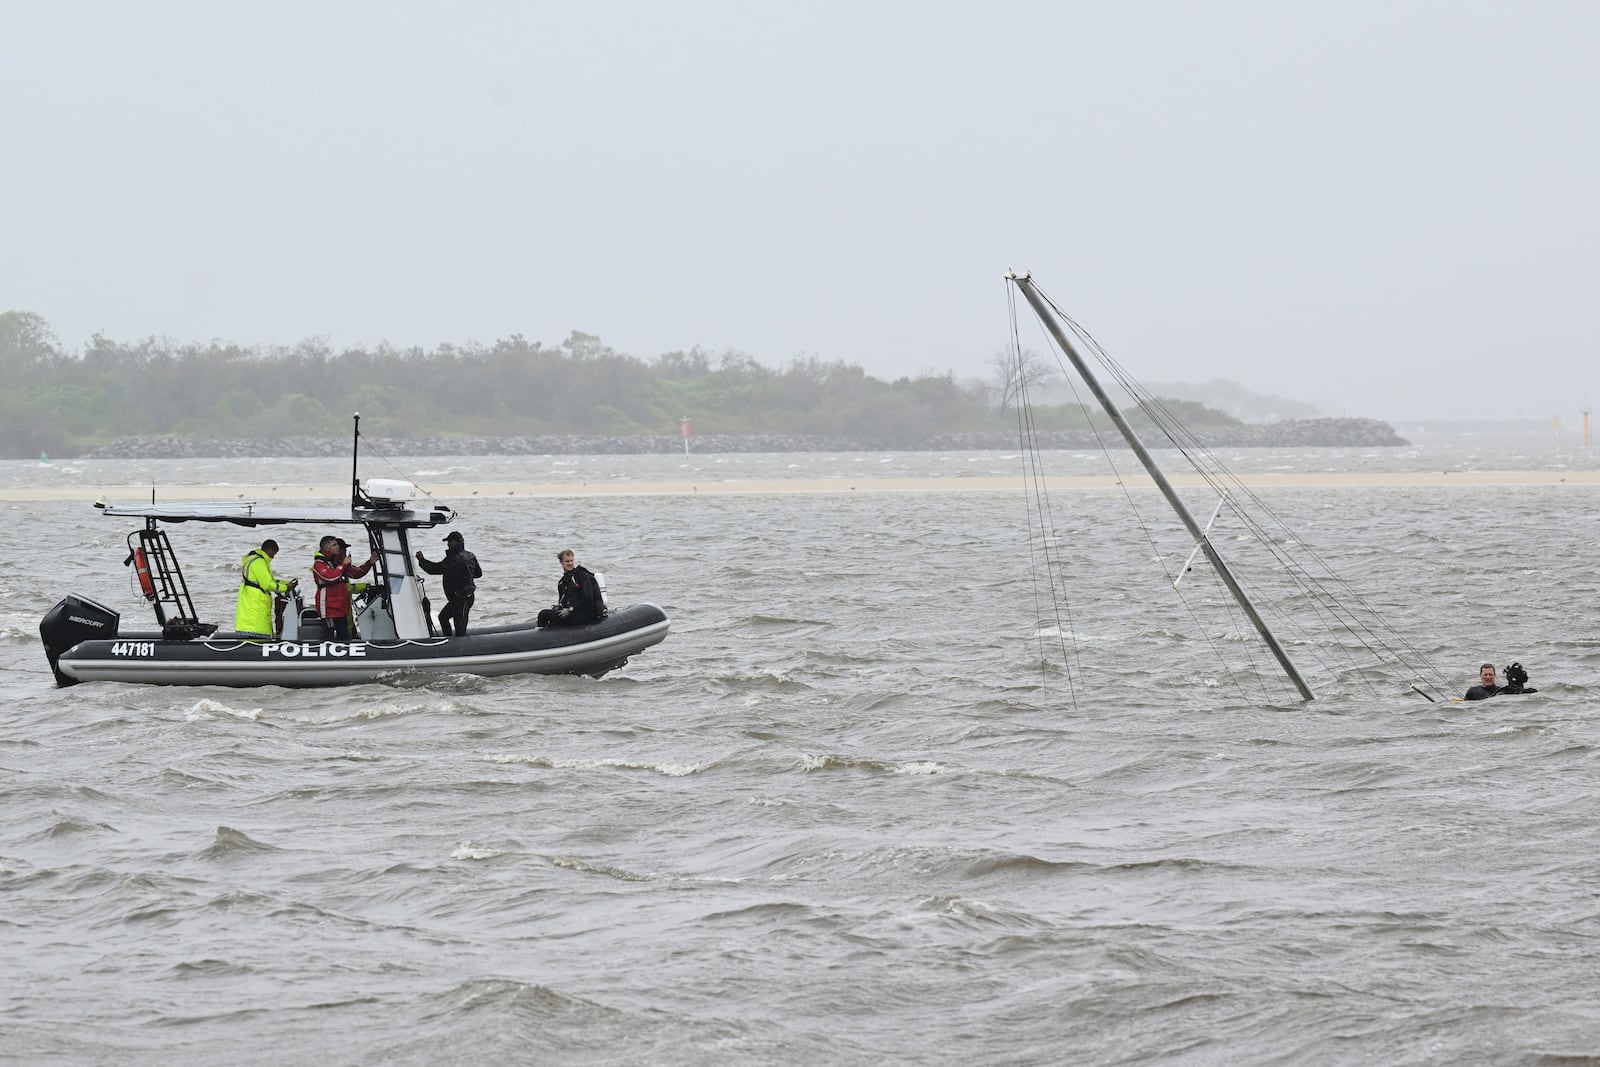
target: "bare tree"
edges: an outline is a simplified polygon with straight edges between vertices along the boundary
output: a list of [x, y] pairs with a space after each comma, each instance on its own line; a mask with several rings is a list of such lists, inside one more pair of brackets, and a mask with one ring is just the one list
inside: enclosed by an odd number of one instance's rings
[[990, 357], [989, 364], [993, 370], [990, 395], [998, 398], [994, 406], [998, 411], [1007, 411], [1038, 388], [1050, 385], [1062, 377], [1059, 369], [1034, 350], [1024, 349], [1019, 352], [1001, 351]]

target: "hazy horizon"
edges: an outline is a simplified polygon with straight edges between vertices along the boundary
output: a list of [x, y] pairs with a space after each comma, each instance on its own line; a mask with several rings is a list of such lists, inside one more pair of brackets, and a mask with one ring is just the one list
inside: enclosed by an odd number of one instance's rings
[[[858, 364], [882, 379], [933, 372], [981, 379], [1010, 336], [1003, 271], [1023, 268], [1140, 380], [1233, 382], [1338, 414], [1394, 419], [1578, 419], [1596, 392], [1584, 341], [1595, 282], [1596, 53], [1600, 9], [1577, 4], [1358, 3], [1331, 8], [1236, 2], [1115, 6], [1031, 2], [990, 9], [898, 3], [763, 10], [708, 0], [587, 10], [542, 3], [279, 5], [263, 10], [158, 2], [139, 5], [10, 5], [0, 16], [0, 126], [10, 149], [0, 192], [13, 207], [0, 264], [0, 309], [38, 312], [74, 350], [94, 334], [274, 346], [322, 337], [333, 347], [484, 342], [518, 333], [552, 346], [579, 329], [641, 359], [689, 347], [742, 351], [773, 367], [806, 355]], [[1036, 326], [1022, 322], [1024, 346], [1044, 348]]]

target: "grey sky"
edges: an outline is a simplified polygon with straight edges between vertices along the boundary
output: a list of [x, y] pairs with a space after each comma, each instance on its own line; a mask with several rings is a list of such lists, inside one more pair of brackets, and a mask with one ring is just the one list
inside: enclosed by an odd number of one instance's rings
[[552, 344], [579, 328], [642, 358], [679, 348], [739, 349], [775, 366], [801, 354], [856, 362], [882, 377], [946, 370], [978, 378], [1008, 337], [1002, 271], [1022, 267], [1144, 381], [1225, 379], [1314, 402], [1326, 412], [1396, 418], [1560, 415], [1569, 422], [1600, 389], [1590, 324], [1597, 286], [1600, 5], [1585, 3], [950, 3], [384, 4], [52, 3], [0, 0], [1, 309], [38, 311], [75, 348], [92, 334], [285, 344], [320, 335], [332, 344], [488, 341], [516, 332]]

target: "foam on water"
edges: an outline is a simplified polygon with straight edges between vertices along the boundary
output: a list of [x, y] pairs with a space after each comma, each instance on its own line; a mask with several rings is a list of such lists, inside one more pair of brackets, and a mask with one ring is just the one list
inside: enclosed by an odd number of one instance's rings
[[214, 720], [224, 716], [250, 720], [260, 720], [265, 712], [262, 707], [248, 708], [239, 708], [221, 700], [210, 698], [202, 698], [187, 709], [186, 716], [190, 721]]
[[483, 758], [490, 762], [505, 764], [518, 764], [555, 769], [595, 769], [646, 770], [671, 777], [681, 777], [702, 772], [716, 766], [715, 761], [708, 761], [689, 763], [675, 761], [643, 762], [614, 759], [572, 758], [556, 758], [539, 755], [505, 754], [490, 754]]

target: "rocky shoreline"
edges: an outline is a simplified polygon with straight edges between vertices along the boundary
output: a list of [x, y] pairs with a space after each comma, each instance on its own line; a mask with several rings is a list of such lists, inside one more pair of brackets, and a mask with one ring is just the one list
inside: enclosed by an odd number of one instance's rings
[[[392, 456], [667, 454], [681, 452], [684, 444], [677, 435], [424, 436], [400, 438], [373, 435], [366, 438], [376, 450]], [[741, 453], [1014, 450], [1019, 446], [1015, 432], [981, 432], [937, 435], [919, 439], [888, 440], [864, 436], [828, 436], [795, 434], [695, 435], [690, 450], [699, 454]], [[161, 436], [122, 437], [85, 454], [96, 459], [314, 457], [348, 455], [350, 437], [303, 437], [256, 439], [184, 439]], [[1234, 427], [1196, 434], [1207, 447], [1400, 447], [1410, 444], [1388, 424], [1373, 419], [1323, 418]], [[1041, 431], [1038, 446], [1049, 449], [1100, 448], [1101, 441], [1091, 431]], [[1122, 447], [1121, 439], [1113, 432], [1103, 439], [1108, 446]]]

